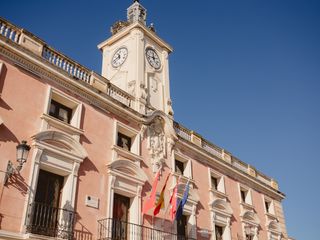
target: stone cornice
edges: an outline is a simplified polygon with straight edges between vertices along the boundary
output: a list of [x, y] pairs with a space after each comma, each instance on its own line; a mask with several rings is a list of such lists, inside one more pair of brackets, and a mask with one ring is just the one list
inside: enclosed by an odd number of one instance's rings
[[216, 167], [228, 176], [230, 177], [246, 183], [247, 187], [251, 185], [253, 189], [261, 191], [267, 195], [271, 196], [275, 199], [283, 200], [285, 198], [285, 194], [277, 190], [276, 190], [253, 177], [235, 168], [230, 164], [223, 160], [217, 157], [212, 155], [196, 145], [189, 142], [179, 137], [178, 143], [187, 148], [193, 151], [202, 155], [206, 160], [196, 159], [196, 161], [203, 162], [210, 165], [214, 165]]
[[98, 45], [98, 49], [101, 49], [106, 46], [111, 45], [115, 42], [127, 35], [130, 34], [131, 31], [136, 28], [141, 29], [144, 33], [161, 47], [164, 48], [170, 53], [173, 51], [173, 48], [167, 43], [158, 36], [144, 25], [142, 23], [138, 22], [136, 22], [126, 27], [121, 30], [116, 34], [112, 36]]

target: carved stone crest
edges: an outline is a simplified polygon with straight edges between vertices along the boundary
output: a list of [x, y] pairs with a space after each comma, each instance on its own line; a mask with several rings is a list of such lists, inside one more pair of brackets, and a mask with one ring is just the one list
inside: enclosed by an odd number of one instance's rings
[[148, 147], [151, 158], [151, 162], [153, 167], [153, 172], [157, 172], [162, 166], [162, 164], [164, 161], [166, 149], [166, 142], [164, 130], [164, 122], [162, 118], [158, 116], [159, 117], [155, 117], [153, 121], [148, 128], [147, 134], [148, 138]]

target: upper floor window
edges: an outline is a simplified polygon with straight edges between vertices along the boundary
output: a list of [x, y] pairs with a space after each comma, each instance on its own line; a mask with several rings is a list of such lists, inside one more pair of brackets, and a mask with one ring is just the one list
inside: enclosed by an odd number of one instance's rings
[[181, 175], [185, 174], [184, 173], [185, 168], [185, 164], [182, 162], [178, 160], [175, 160], [175, 172]]
[[217, 189], [218, 185], [218, 179], [216, 177], [212, 176], [211, 177], [211, 188], [214, 190], [219, 190]]
[[140, 155], [140, 136], [139, 132], [135, 129], [127, 125], [122, 123], [119, 121], [115, 121], [114, 146], [115, 145], [128, 152], [135, 153], [133, 154]]
[[215, 171], [214, 170], [209, 168], [210, 184], [210, 186], [211, 190], [220, 192], [221, 193], [225, 193], [224, 177], [219, 173]]
[[175, 173], [183, 176], [187, 178], [191, 178], [192, 180], [192, 164], [191, 159], [188, 158], [188, 157], [176, 152], [175, 154], [175, 158], [173, 164], [173, 169], [175, 172]]
[[71, 119], [72, 113], [72, 109], [54, 100], [51, 100], [50, 106], [49, 115], [54, 117], [60, 120], [69, 124]]
[[240, 192], [241, 202], [247, 204], [252, 205], [252, 202], [251, 193], [250, 189], [248, 189], [244, 187], [241, 186], [240, 188]]
[[265, 208], [265, 212], [273, 215], [275, 214], [274, 207], [274, 205], [273, 200], [272, 200], [265, 196], [264, 199]]
[[254, 238], [254, 236], [250, 234], [246, 234], [246, 239], [244, 240], [253, 240]]
[[[54, 118], [59, 120], [76, 128], [80, 128], [80, 124], [82, 105], [80, 102], [68, 95], [64, 94], [64, 93], [50, 87], [48, 94], [48, 100], [45, 111], [44, 118], [56, 127], [59, 128], [64, 127], [58, 123], [54, 123], [53, 119]], [[49, 116], [53, 117], [51, 119]]]
[[118, 146], [128, 151], [132, 150], [131, 149], [131, 141], [132, 139], [128, 136], [124, 134], [123, 134], [120, 132], [118, 132], [117, 139], [117, 146]]

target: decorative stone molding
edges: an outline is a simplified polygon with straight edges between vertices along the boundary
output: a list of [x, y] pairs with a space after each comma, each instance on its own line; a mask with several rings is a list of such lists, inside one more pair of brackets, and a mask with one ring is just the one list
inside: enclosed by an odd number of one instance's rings
[[147, 127], [142, 127], [142, 131], [146, 133], [147, 139], [147, 146], [151, 159], [152, 168], [154, 173], [161, 169], [166, 157], [172, 156], [172, 151], [174, 147], [177, 137], [173, 128], [172, 121], [161, 111], [155, 111], [146, 119], [145, 123]]
[[164, 122], [162, 118], [158, 117], [156, 117], [148, 128], [147, 131], [148, 141], [148, 145], [149, 153], [151, 157], [151, 162], [153, 166], [153, 172], [157, 172], [160, 168], [161, 170], [166, 154], [166, 149], [164, 129]]
[[255, 168], [249, 165], [248, 164], [248, 169], [247, 170], [249, 175], [255, 177], [257, 176]]
[[69, 135], [59, 131], [53, 130], [47, 130], [38, 133], [32, 137], [34, 140], [36, 145], [39, 146], [47, 147], [49, 146], [57, 151], [61, 152], [61, 154], [64, 154], [74, 156], [74, 158], [79, 159], [79, 162], [83, 162], [81, 161], [86, 158], [88, 155], [86, 151], [81, 144], [72, 137]]
[[109, 81], [96, 73], [92, 71], [91, 72], [90, 81], [90, 85], [91, 85], [96, 89], [104, 93], [107, 93], [108, 85]]
[[192, 131], [191, 132], [191, 139], [192, 143], [193, 143], [201, 147], [202, 147], [202, 143], [201, 138], [199, 135]]
[[36, 37], [32, 34], [23, 29], [19, 40], [19, 44], [23, 47], [31, 51], [37, 55], [39, 56], [43, 56], [42, 55], [43, 48], [45, 43], [43, 41]]
[[278, 184], [276, 180], [272, 179], [271, 182], [272, 189], [273, 187], [274, 189], [279, 190], [279, 188]]

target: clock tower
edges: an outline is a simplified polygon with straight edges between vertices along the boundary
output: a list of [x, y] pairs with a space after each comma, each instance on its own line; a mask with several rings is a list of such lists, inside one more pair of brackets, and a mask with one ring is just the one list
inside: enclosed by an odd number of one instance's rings
[[172, 47], [159, 37], [156, 33], [152, 23], [149, 27], [146, 23], [147, 11], [137, 0], [135, 0], [131, 6], [127, 9], [127, 21], [117, 21], [111, 28], [112, 36], [97, 46], [101, 50], [103, 55], [102, 68], [102, 76], [108, 79], [112, 83], [133, 96], [135, 100], [134, 108], [141, 113], [145, 114], [155, 110], [160, 110], [169, 115], [173, 115], [170, 96], [169, 81], [169, 61], [168, 56], [172, 51]]

